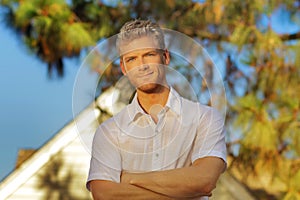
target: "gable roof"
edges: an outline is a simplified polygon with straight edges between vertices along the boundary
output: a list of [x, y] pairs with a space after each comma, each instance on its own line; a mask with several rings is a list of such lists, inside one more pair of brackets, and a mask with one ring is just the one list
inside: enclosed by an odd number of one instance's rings
[[[56, 155], [71, 143], [75, 140], [80, 140], [78, 132], [81, 132], [81, 134], [92, 134], [95, 130], [95, 117], [99, 117], [100, 113], [98, 109], [92, 104], [81, 113], [72, 121], [64, 127], [52, 138], [44, 145], [38, 150], [28, 159], [24, 162], [10, 174], [0, 183], [0, 199], [6, 199], [22, 186], [23, 184], [33, 176], [44, 166], [50, 161], [52, 157]], [[79, 122], [80, 126], [77, 126]], [[79, 127], [82, 130], [78, 130]], [[84, 148], [83, 151], [87, 151]]]

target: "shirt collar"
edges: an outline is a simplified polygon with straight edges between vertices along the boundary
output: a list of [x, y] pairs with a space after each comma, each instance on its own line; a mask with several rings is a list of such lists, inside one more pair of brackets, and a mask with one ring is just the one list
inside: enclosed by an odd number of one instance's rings
[[[180, 116], [181, 110], [181, 101], [180, 96], [176, 91], [176, 90], [171, 87], [170, 86], [170, 90], [167, 102], [165, 106], [166, 109], [169, 110], [173, 111], [177, 116]], [[138, 101], [137, 97], [137, 93], [136, 93], [131, 103], [131, 104], [128, 105], [127, 109], [130, 119], [128, 123], [130, 123], [134, 121], [141, 116], [145, 115], [146, 114], [144, 110], [141, 107]]]
[[174, 112], [175, 114], [179, 116], [181, 112], [181, 97], [174, 88], [170, 87], [170, 91], [167, 103], [166, 102], [166, 107]]

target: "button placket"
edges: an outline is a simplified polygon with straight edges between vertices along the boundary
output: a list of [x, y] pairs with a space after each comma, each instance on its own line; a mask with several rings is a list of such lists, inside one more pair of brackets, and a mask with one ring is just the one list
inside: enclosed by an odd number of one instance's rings
[[162, 138], [163, 140], [162, 132], [161, 132], [163, 128], [165, 122], [164, 119], [166, 112], [165, 114], [165, 110], [162, 110], [158, 115], [158, 120], [157, 124], [153, 123], [154, 127], [155, 135], [153, 138], [153, 152], [152, 161], [153, 169], [159, 170], [163, 168], [162, 163], [163, 165], [163, 161], [162, 142]]
[[161, 138], [162, 140], [161, 134], [159, 134], [158, 130], [155, 130], [155, 137], [153, 139], [153, 160], [152, 158], [153, 164], [153, 169], [155, 169], [157, 170], [162, 168], [161, 163], [162, 165], [162, 143]]

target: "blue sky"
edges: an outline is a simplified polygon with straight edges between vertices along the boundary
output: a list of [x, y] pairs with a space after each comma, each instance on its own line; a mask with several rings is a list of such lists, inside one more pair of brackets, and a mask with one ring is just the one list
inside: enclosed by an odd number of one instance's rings
[[[18, 150], [22, 148], [32, 148], [36, 149], [40, 147], [52, 137], [65, 125], [72, 120], [73, 116], [72, 109], [72, 98], [73, 86], [77, 72], [80, 66], [80, 60], [69, 60], [66, 62], [65, 77], [61, 79], [55, 78], [51, 80], [47, 78], [47, 68], [46, 64], [40, 61], [24, 47], [21, 41], [17, 39], [13, 32], [5, 28], [4, 24], [0, 20], [0, 57], [1, 61], [0, 66], [0, 131], [1, 136], [0, 145], [0, 181], [14, 169]], [[278, 32], [294, 32], [299, 30], [299, 25], [292, 25], [288, 22], [288, 16], [277, 14], [281, 17], [275, 17], [272, 21], [274, 29]]]

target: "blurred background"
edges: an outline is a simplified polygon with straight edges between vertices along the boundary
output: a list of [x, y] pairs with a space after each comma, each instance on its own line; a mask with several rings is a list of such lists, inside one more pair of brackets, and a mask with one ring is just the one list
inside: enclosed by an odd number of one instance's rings
[[[164, 1], [146, 0], [111, 1], [65, 0], [2, 0], [0, 4], [0, 50], [1, 54], [0, 81], [1, 102], [0, 107], [0, 131], [1, 135], [0, 146], [0, 188], [6, 188], [16, 175], [15, 170], [20, 168], [23, 162], [50, 141], [69, 123], [73, 120], [72, 103], [73, 88], [80, 65], [91, 49], [99, 42], [115, 34], [126, 21], [135, 18], [155, 20], [163, 27], [184, 33], [204, 47], [212, 57], [213, 62], [217, 64], [225, 89], [227, 101], [218, 102], [227, 108], [226, 116], [228, 157], [228, 173], [244, 187], [256, 199], [300, 199], [300, 44], [300, 0], [222, 0], [216, 1], [208, 0], [188, 1], [168, 0]], [[91, 65], [91, 73], [102, 73], [105, 84], [99, 86], [99, 95], [116, 82], [121, 75], [114, 62], [105, 71], [101, 71], [97, 66]], [[182, 64], [176, 64], [175, 69], [184, 75], [189, 82], [197, 85], [199, 77], [194, 71]], [[213, 83], [215, 71], [206, 71], [206, 80], [199, 83], [197, 90], [209, 97], [207, 85]], [[87, 101], [82, 104], [82, 111], [92, 102]], [[17, 160], [22, 152], [26, 154], [25, 159]], [[68, 199], [88, 199], [88, 197], [77, 198], [71, 195]], [[205, 98], [204, 103], [210, 105], [210, 98]], [[50, 195], [44, 199], [60, 199]], [[92, 91], [86, 91], [88, 96]], [[42, 176], [47, 181], [48, 176]]]

